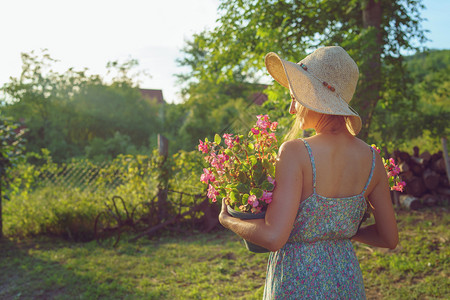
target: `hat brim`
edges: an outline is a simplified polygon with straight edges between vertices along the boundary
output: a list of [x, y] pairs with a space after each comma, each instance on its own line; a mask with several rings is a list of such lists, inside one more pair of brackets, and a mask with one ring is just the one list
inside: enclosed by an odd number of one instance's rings
[[271, 52], [266, 55], [265, 60], [266, 67], [270, 75], [279, 83], [283, 86], [290, 89], [296, 99], [299, 103], [307, 108], [320, 113], [346, 116], [346, 123], [350, 133], [354, 135], [358, 134], [361, 128], [362, 124], [360, 116], [340, 97], [334, 92], [324, 87], [321, 82], [306, 71], [298, 64], [281, 59], [276, 53]]

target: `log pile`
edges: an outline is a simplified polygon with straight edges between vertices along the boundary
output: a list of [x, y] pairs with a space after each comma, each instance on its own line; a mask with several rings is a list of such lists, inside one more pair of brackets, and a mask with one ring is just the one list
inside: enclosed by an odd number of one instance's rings
[[394, 151], [394, 158], [398, 164], [401, 172], [400, 175], [401, 179], [406, 182], [405, 192], [399, 196], [399, 201], [402, 206], [412, 209], [418, 209], [424, 206], [428, 206], [443, 205], [447, 204], [450, 199], [450, 189], [448, 177], [446, 172], [445, 159], [442, 151], [431, 155], [427, 150], [419, 154], [419, 147], [415, 147], [412, 155], [406, 152]]

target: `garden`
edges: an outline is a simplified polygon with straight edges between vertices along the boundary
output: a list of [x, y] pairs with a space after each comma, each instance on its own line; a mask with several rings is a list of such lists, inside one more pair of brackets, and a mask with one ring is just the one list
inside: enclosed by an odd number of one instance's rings
[[[193, 35], [181, 51], [180, 65], [187, 71], [178, 75], [183, 103], [162, 103], [143, 95], [134, 72], [138, 64], [135, 60], [108, 63], [111, 81], [97, 75], [72, 69], [57, 71], [54, 60], [46, 50], [22, 54], [23, 72], [0, 88], [0, 299], [262, 299], [268, 254], [249, 252], [239, 237], [219, 225], [217, 218], [222, 199], [237, 203], [235, 209], [257, 213], [270, 205], [276, 152], [294, 122], [289, 112], [289, 93], [279, 85], [263, 83], [264, 56], [269, 48], [292, 61], [304, 56], [318, 45], [343, 45], [360, 67], [359, 83], [352, 103], [363, 119], [364, 126], [358, 138], [381, 149], [383, 157], [396, 173], [396, 191], [391, 194], [397, 218], [400, 238], [398, 247], [391, 251], [353, 242], [362, 269], [367, 299], [446, 299], [450, 298], [449, 269], [449, 205], [450, 193], [447, 140], [449, 135], [450, 50], [423, 49], [419, 44], [427, 37], [420, 25], [420, 1], [367, 1], [385, 5], [375, 18], [367, 18], [367, 14], [378, 14], [358, 1], [323, 1], [319, 10], [315, 1], [301, 1], [294, 7], [283, 5], [284, 1], [222, 1], [218, 28]], [[217, 172], [219, 164], [226, 164], [230, 156], [237, 160], [245, 158], [240, 174]], [[298, 132], [297, 137], [313, 135], [313, 131]], [[220, 157], [213, 152], [220, 148]]]

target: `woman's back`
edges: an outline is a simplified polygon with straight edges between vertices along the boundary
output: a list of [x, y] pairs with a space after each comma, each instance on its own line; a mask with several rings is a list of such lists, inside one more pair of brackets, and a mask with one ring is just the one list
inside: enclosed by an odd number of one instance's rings
[[[304, 145], [297, 145], [301, 154], [299, 158], [303, 174], [304, 191], [290, 236], [283, 248], [270, 254], [264, 295], [264, 299], [293, 298], [300, 297], [310, 299], [346, 298], [365, 299], [364, 287], [361, 272], [350, 239], [358, 231], [358, 226], [366, 208], [364, 194], [372, 176], [375, 164], [375, 155], [369, 146], [356, 139], [345, 141], [347, 145], [335, 140], [335, 144], [311, 138], [307, 140], [294, 141]], [[360, 173], [349, 167], [345, 160], [353, 160], [357, 164], [367, 165], [367, 172]], [[356, 188], [350, 184], [345, 184], [351, 180], [361, 181], [361, 186]], [[349, 150], [360, 153], [352, 156], [348, 155]], [[346, 185], [343, 189], [334, 185]], [[321, 166], [320, 175], [316, 166]], [[305, 151], [300, 151], [301, 147], [305, 147]], [[321, 192], [316, 188], [321, 187]], [[349, 142], [354, 145], [348, 146]], [[365, 144], [363, 148], [358, 147]], [[332, 185], [331, 189], [326, 187]]]
[[[372, 162], [372, 152], [367, 144], [355, 137], [348, 135], [316, 135], [306, 140], [310, 146], [312, 154], [314, 158], [316, 170], [316, 193], [324, 197], [339, 198], [352, 196], [361, 194], [368, 179], [371, 170]], [[313, 176], [312, 167], [308, 153], [302, 141], [299, 140], [295, 143], [300, 143], [299, 147], [304, 148], [299, 158], [303, 174], [303, 187], [301, 201], [305, 200], [309, 196], [313, 193]]]

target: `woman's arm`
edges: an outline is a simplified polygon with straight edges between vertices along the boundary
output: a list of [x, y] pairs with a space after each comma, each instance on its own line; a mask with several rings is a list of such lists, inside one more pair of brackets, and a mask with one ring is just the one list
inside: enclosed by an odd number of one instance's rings
[[264, 247], [272, 251], [275, 251], [283, 247], [289, 237], [299, 207], [301, 196], [303, 179], [300, 161], [301, 153], [304, 149], [298, 141], [291, 141], [283, 144], [280, 148], [276, 168], [275, 181], [276, 179], [276, 187], [273, 193], [273, 200], [268, 206], [265, 217], [265, 219], [247, 220], [242, 220], [232, 217], [227, 213], [225, 204], [222, 205], [222, 210], [219, 216], [220, 223], [225, 227], [231, 230], [243, 238], [253, 243]]
[[376, 183], [372, 191], [369, 193], [368, 198], [373, 207], [373, 213], [375, 220], [375, 224], [363, 227], [360, 228], [357, 233], [352, 239], [359, 242], [378, 247], [383, 247], [393, 249], [398, 245], [398, 230], [393, 207], [390, 196], [388, 180], [381, 157], [377, 154], [376, 159], [376, 164], [373, 179]]

